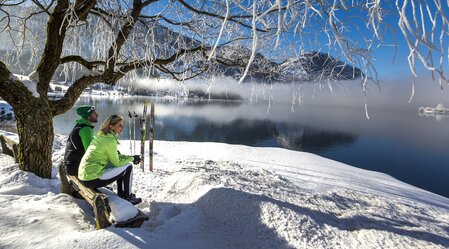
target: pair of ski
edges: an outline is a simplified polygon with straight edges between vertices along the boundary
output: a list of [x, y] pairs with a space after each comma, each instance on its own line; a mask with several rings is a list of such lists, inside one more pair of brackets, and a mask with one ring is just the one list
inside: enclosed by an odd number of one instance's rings
[[[148, 104], [146, 100], [144, 102], [143, 114], [141, 119], [140, 117], [141, 146], [140, 154], [141, 158], [140, 166], [142, 171], [144, 171], [145, 159], [145, 144], [147, 132], [146, 125], [147, 127], [147, 106]], [[150, 103], [150, 109], [149, 136], [149, 170], [153, 172], [153, 152], [154, 130], [154, 103]], [[134, 142], [135, 140], [135, 119], [139, 117], [135, 113], [133, 117], [130, 111], [128, 111], [129, 115], [129, 125], [131, 125], [131, 119], [133, 119], [134, 131]], [[132, 150], [131, 133], [131, 129], [129, 133], [130, 141], [130, 150], [132, 154], [136, 154], [135, 145], [134, 147], [134, 151]]]

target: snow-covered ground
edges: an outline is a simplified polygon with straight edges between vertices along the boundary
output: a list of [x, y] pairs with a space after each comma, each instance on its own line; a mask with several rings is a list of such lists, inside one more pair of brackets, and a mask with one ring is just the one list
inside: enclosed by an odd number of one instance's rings
[[[86, 202], [60, 193], [56, 165], [62, 160], [66, 136], [56, 135], [53, 158], [54, 179], [41, 179], [30, 173], [20, 171], [11, 158], [0, 154], [0, 248], [186, 248], [341, 248], [449, 248], [449, 199], [436, 195], [401, 182], [385, 174], [363, 170], [311, 154], [276, 148], [261, 148], [213, 143], [155, 141], [155, 172], [142, 171], [136, 166], [134, 173], [134, 192], [145, 200], [137, 206], [151, 218], [140, 228], [110, 228], [95, 231], [93, 220], [93, 212]], [[128, 141], [122, 140], [120, 151], [125, 154], [129, 148]], [[3, 132], [13, 139], [18, 139], [14, 134]]]

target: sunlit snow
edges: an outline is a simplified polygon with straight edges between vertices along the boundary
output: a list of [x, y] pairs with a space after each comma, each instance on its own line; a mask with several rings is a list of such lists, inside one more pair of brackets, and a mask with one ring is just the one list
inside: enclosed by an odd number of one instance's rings
[[[449, 244], [449, 199], [403, 183], [385, 174], [363, 170], [307, 153], [277, 148], [262, 148], [214, 143], [155, 141], [155, 172], [150, 172], [147, 165], [144, 172], [135, 166], [133, 180], [134, 192], [145, 201], [136, 206], [151, 218], [140, 228], [119, 228], [111, 227], [98, 231], [94, 229], [93, 212], [86, 202], [60, 193], [56, 166], [63, 158], [66, 136], [56, 135], [53, 150], [53, 165], [54, 179], [41, 179], [30, 173], [20, 171], [10, 156], [0, 155], [0, 240], [0, 248], [196, 248], [394, 248], [447, 248]], [[129, 141], [123, 140], [119, 149], [123, 154], [129, 151]], [[13, 139], [18, 140], [15, 134], [2, 132]]]
[[34, 71], [28, 76], [27, 76], [16, 74], [10, 74], [10, 75], [9, 79], [13, 81], [20, 81], [30, 92], [33, 96], [37, 98], [41, 96], [39, 94], [37, 91], [37, 83], [39, 79], [38, 73]]

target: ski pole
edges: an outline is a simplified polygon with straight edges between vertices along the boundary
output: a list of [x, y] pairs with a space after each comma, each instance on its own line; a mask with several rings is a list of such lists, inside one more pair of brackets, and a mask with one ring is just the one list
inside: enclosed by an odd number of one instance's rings
[[145, 99], [144, 103], [143, 114], [141, 119], [141, 125], [140, 129], [141, 133], [141, 166], [141, 170], [144, 171], [145, 153], [145, 149], [146, 131], [146, 122], [147, 106], [147, 102]]
[[128, 125], [129, 132], [130, 148], [130, 154], [134, 155], [132, 154], [134, 154], [132, 150], [132, 137], [131, 122], [132, 116], [130, 111], [128, 111], [128, 118], [129, 116]]
[[151, 104], [150, 113], [150, 129], [149, 148], [149, 166], [151, 173], [153, 170], [153, 150], [154, 132], [154, 124], [155, 120], [154, 113], [155, 106], [154, 101], [153, 103], [149, 103]]
[[133, 149], [135, 154], [136, 152], [136, 147], [135, 149], [136, 145], [136, 120], [138, 117], [138, 116], [134, 110], [133, 126]]

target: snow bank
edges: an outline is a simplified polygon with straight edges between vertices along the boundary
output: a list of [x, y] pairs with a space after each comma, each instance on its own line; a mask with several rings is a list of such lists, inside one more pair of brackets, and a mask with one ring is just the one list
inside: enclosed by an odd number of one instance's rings
[[[2, 235], [0, 242], [1, 248], [176, 248], [219, 248], [390, 248], [449, 248], [449, 200], [445, 198], [403, 183], [387, 175], [359, 169], [311, 154], [272, 148], [261, 148], [215, 143], [200, 143], [155, 141], [155, 172], [135, 168], [133, 183], [135, 193], [145, 201], [137, 206], [151, 218], [138, 229], [110, 227], [96, 232], [94, 228], [92, 209], [83, 201], [58, 193], [59, 179], [40, 179], [29, 173], [20, 171], [10, 158], [0, 154], [0, 231]], [[66, 137], [57, 135], [54, 146], [54, 168], [61, 161]], [[126, 155], [129, 143], [122, 140], [120, 151]], [[116, 206], [121, 216], [121, 205]]]
[[[326, 178], [320, 178], [320, 160], [315, 160], [315, 181], [324, 183], [316, 189], [305, 188], [296, 184], [291, 176], [282, 176], [269, 170], [253, 168], [231, 161], [200, 160], [192, 158], [174, 161], [172, 165], [173, 171], [163, 173], [167, 178], [176, 175], [178, 181], [165, 181], [157, 192], [163, 193], [163, 208], [168, 200], [182, 212], [186, 207], [179, 208], [178, 201], [190, 203], [201, 211], [207, 221], [207, 237], [225, 248], [398, 248], [443, 248], [449, 244], [443, 220], [448, 220], [448, 199], [428, 193], [429, 199], [440, 200], [439, 204], [446, 204], [444, 209], [410, 197], [421, 192], [409, 193], [407, 198], [386, 193], [378, 194], [384, 186], [376, 186], [360, 191], [348, 188], [325, 186]], [[248, 151], [255, 148], [226, 145], [219, 145], [223, 148], [215, 153], [208, 153], [208, 157], [214, 157], [221, 153], [228, 158], [233, 158], [228, 152], [236, 149], [249, 156]], [[198, 143], [187, 143], [180, 152], [199, 150]], [[397, 182], [398, 190], [408, 192], [404, 189], [414, 188], [389, 177], [391, 183]], [[365, 177], [374, 176], [378, 173], [365, 171]], [[210, 148], [212, 144], [201, 144], [202, 149]], [[178, 144], [170, 143], [170, 147], [178, 147]], [[200, 186], [210, 186], [207, 191]], [[198, 192], [202, 193], [197, 200]], [[346, 183], [341, 185], [350, 186]]]

